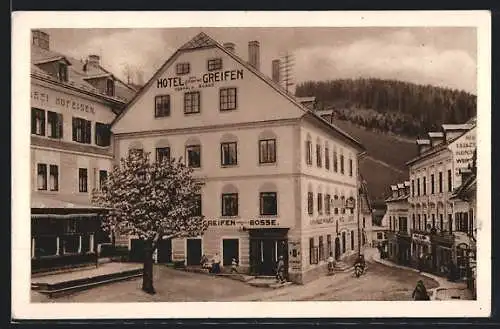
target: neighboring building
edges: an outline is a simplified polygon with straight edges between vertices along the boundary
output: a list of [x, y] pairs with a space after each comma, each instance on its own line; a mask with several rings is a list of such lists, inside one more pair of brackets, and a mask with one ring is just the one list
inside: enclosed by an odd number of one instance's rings
[[476, 146], [476, 127], [473, 120], [469, 123], [452, 125], [448, 124], [443, 124], [440, 132], [428, 132], [428, 138], [416, 140], [419, 151], [418, 156], [406, 163], [409, 167], [411, 187], [411, 193], [409, 197], [412, 239], [412, 257], [414, 261], [414, 265], [437, 274], [446, 275], [452, 263], [459, 266], [461, 272], [465, 274], [463, 255], [465, 250], [470, 248], [470, 240], [467, 235], [472, 222], [468, 216], [468, 206], [459, 202], [450, 200], [454, 190], [462, 184], [462, 171], [467, 168], [472, 160], [473, 153]]
[[408, 198], [410, 193], [410, 181], [404, 181], [403, 183], [399, 183], [391, 186], [392, 195], [385, 200], [387, 207], [386, 218], [389, 224], [388, 237], [388, 258], [395, 262], [402, 265], [410, 265], [411, 253], [410, 249], [412, 244], [410, 233], [410, 227], [408, 222], [409, 208]]
[[83, 263], [96, 261], [96, 246], [99, 240], [106, 237], [95, 236], [100, 232], [100, 215], [104, 210], [91, 206], [90, 201], [90, 194], [93, 188], [98, 188], [112, 166], [112, 150], [109, 125], [135, 92], [99, 65], [99, 56], [91, 55], [85, 63], [56, 52], [50, 49], [50, 39], [49, 34], [33, 29], [31, 51], [31, 238], [32, 271], [36, 272]]
[[[238, 57], [233, 44], [221, 45], [202, 32], [176, 51], [145, 85], [114, 123], [112, 129], [115, 139], [115, 159], [125, 157], [131, 149], [140, 149], [158, 156], [183, 157], [188, 165], [194, 168], [195, 175], [205, 181], [199, 199], [199, 211], [210, 224], [203, 236], [166, 241], [158, 253], [174, 260], [197, 266], [203, 253], [210, 258], [217, 253], [222, 257], [224, 267], [230, 265], [232, 257], [237, 259], [241, 271], [272, 276], [279, 255], [285, 256], [290, 281], [302, 283], [313, 279], [325, 271], [329, 252], [338, 258], [349, 252], [357, 252], [358, 230], [357, 204], [359, 183], [358, 176], [358, 156], [364, 149], [359, 142], [314, 114], [278, 85], [259, 71], [259, 42], [249, 42], [249, 63]], [[131, 249], [135, 237], [129, 237], [128, 243]]]
[[373, 220], [372, 213], [373, 211], [368, 191], [367, 184], [361, 177], [360, 179], [361, 183], [360, 196], [360, 205], [361, 203], [360, 212], [360, 219], [361, 241], [361, 246], [366, 247], [372, 247], [373, 245], [372, 230], [373, 232]]

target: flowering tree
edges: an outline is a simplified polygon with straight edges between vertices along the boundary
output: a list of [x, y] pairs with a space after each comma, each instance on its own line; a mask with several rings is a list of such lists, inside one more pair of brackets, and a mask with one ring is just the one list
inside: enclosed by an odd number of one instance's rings
[[110, 209], [103, 220], [102, 226], [105, 231], [113, 231], [120, 234], [134, 235], [145, 241], [145, 251], [142, 289], [148, 293], [154, 294], [152, 268], [152, 255], [158, 245], [158, 241], [163, 238], [184, 237], [189, 237], [201, 235], [207, 227], [202, 217], [197, 211], [197, 196], [203, 183], [192, 176], [192, 169], [187, 167], [182, 160], [168, 159], [153, 163], [149, 159], [150, 154], [139, 151], [132, 151], [126, 158], [122, 158], [119, 164], [115, 165], [108, 178], [99, 191], [94, 191], [92, 195], [93, 204]]

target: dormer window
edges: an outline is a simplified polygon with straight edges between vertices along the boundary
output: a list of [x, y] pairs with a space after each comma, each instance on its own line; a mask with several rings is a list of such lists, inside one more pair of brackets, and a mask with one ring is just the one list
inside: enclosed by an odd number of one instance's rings
[[114, 96], [115, 92], [115, 88], [114, 81], [113, 79], [107, 79], [106, 84], [106, 94], [109, 96]]
[[188, 63], [178, 63], [176, 66], [176, 74], [179, 75], [184, 75], [189, 73], [190, 71], [190, 64]]
[[58, 77], [59, 81], [63, 82], [67, 82], [68, 80], [68, 68], [66, 64], [62, 63], [58, 63]]

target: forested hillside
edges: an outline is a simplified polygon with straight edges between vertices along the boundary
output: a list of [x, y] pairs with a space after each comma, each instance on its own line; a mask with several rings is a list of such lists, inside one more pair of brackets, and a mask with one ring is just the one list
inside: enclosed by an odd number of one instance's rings
[[423, 135], [429, 131], [437, 129], [442, 123], [462, 123], [476, 115], [476, 96], [466, 92], [427, 85], [420, 85], [394, 80], [370, 79], [344, 79], [340, 80], [320, 81], [310, 81], [299, 84], [296, 89], [296, 96], [315, 96], [318, 102], [318, 109], [333, 110], [337, 119], [346, 120], [371, 129], [412, 137]]

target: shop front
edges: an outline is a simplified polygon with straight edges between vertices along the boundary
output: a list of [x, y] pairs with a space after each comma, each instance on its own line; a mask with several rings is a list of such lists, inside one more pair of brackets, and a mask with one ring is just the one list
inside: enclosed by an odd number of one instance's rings
[[412, 241], [411, 237], [406, 234], [402, 233], [398, 233], [397, 236], [397, 261], [400, 265], [404, 265], [405, 266], [410, 265], [411, 261], [411, 247]]
[[278, 228], [273, 229], [249, 229], [250, 249], [250, 273], [253, 275], [274, 275], [277, 262], [280, 256], [283, 256], [285, 264], [285, 268], [288, 268], [288, 244], [287, 235], [288, 229]]
[[413, 232], [411, 238], [411, 263], [414, 267], [424, 271], [429, 271], [432, 267], [432, 247], [430, 235], [426, 232]]
[[432, 243], [434, 250], [434, 257], [435, 261], [434, 266], [434, 272], [439, 275], [444, 276], [448, 276], [452, 265], [451, 263], [452, 261], [454, 238], [451, 234], [444, 232], [440, 232], [431, 236]]

